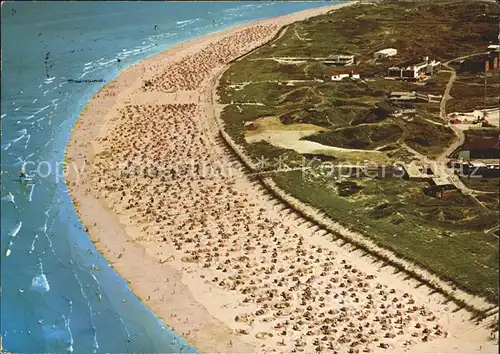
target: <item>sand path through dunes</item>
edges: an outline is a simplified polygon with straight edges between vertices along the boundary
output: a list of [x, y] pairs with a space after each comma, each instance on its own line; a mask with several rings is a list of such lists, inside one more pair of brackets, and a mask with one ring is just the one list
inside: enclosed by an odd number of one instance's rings
[[[219, 141], [211, 98], [215, 77], [232, 59], [271, 39], [282, 25], [333, 8], [328, 7], [251, 24], [193, 41], [128, 69], [93, 98], [76, 124], [68, 149], [68, 183], [79, 214], [97, 246], [149, 307], [202, 352], [319, 351], [403, 351], [418, 344], [423, 351], [472, 352], [491, 352], [496, 349], [486, 338], [489, 333], [465, 321], [468, 314], [462, 311], [452, 313], [453, 304], [446, 304], [438, 294], [429, 295], [424, 286], [415, 290], [415, 284], [332, 240], [330, 235], [323, 235], [267, 195], [258, 184], [246, 178], [241, 167]], [[80, 166], [87, 160], [86, 168], [78, 175], [72, 166]]]

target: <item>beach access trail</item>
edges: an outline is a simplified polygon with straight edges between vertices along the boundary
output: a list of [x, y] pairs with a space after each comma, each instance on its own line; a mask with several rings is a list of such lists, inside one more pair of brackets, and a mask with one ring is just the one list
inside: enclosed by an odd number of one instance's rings
[[284, 25], [347, 5], [343, 4], [314, 9], [237, 27], [185, 43], [127, 69], [93, 96], [75, 124], [66, 154], [67, 181], [77, 212], [96, 246], [130, 285], [135, 294], [168, 325], [201, 352], [252, 352], [273, 351], [329, 351], [347, 348], [386, 352], [401, 352], [408, 349], [423, 352], [445, 352], [490, 353], [498, 351], [484, 324], [477, 326], [468, 321], [470, 314], [463, 310], [452, 312], [455, 307], [438, 294], [429, 294], [429, 289], [399, 274], [324, 232], [316, 232], [312, 225], [269, 196], [261, 186], [247, 177], [245, 170], [220, 139], [212, 99], [217, 77], [232, 60], [272, 39]]

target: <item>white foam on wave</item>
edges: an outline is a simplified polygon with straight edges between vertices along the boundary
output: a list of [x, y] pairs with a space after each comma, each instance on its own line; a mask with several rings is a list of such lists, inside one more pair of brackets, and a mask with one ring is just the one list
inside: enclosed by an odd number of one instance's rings
[[69, 344], [67, 348], [67, 351], [71, 353], [73, 352], [73, 347], [74, 341], [70, 325], [70, 321], [72, 312], [72, 301], [70, 300], [68, 300], [69, 306], [69, 313], [67, 318], [63, 316], [65, 323], [65, 327], [68, 332], [69, 338]]
[[4, 113], [4, 114], [1, 115], [0, 118], [3, 118], [8, 115]]
[[50, 286], [47, 279], [45, 274], [39, 274], [41, 275], [35, 276], [32, 280], [32, 290], [35, 291], [43, 293], [50, 291]]
[[32, 103], [36, 103], [38, 99], [39, 98], [35, 98]]
[[[47, 232], [48, 231], [48, 227], [49, 213], [52, 208], [51, 206], [45, 213], [46, 217], [43, 228], [38, 229], [42, 231], [49, 245], [50, 250], [52, 253], [55, 259], [62, 265], [63, 263], [59, 257], [57, 255], [53, 246], [53, 243]], [[51, 228], [54, 223], [55, 219], [54, 220], [53, 218]]]
[[[54, 107], [54, 109], [57, 109], [59, 104], [61, 103], [57, 101], [61, 100], [59, 98], [55, 98], [57, 99], [52, 100], [52, 104]], [[65, 102], [63, 101], [65, 100], [61, 101], [61, 102]]]
[[238, 7], [239, 8], [231, 8], [223, 10], [222, 12], [232, 14], [232, 13], [236, 13], [241, 11], [242, 10]]
[[17, 107], [13, 110], [17, 111], [21, 108], [23, 107], [21, 106]]
[[44, 273], [43, 269], [43, 265], [40, 259], [39, 260], [39, 275], [33, 277], [32, 282], [32, 290], [35, 291], [43, 293], [50, 291], [50, 287], [46, 276]]
[[14, 197], [10, 191], [6, 196], [2, 197], [2, 200], [4, 200], [8, 202], [11, 202], [17, 209], [17, 205], [16, 205]]
[[130, 333], [124, 321], [123, 322], [123, 318], [119, 315], [117, 315], [118, 318], [122, 324], [127, 335], [127, 340], [130, 342], [132, 338]]
[[120, 54], [126, 54], [124, 55], [130, 54], [134, 54], [142, 52], [144, 49], [144, 47], [139, 47], [135, 49], [127, 51], [125, 51]]
[[98, 65], [101, 66], [105, 66], [112, 63], [116, 62], [116, 59], [113, 59], [111, 60], [99, 63]]
[[196, 22], [200, 20], [200, 18], [195, 18], [197, 19], [191, 19], [187, 20], [179, 21], [176, 22], [177, 25], [186, 25]]
[[46, 96], [46, 94], [50, 91], [48, 90], [47, 90], [43, 92], [44, 96]]
[[94, 322], [93, 316], [93, 312], [94, 312], [90, 301], [85, 293], [83, 289], [83, 285], [74, 269], [73, 271], [74, 275], [79, 285], [81, 294], [87, 302], [88, 307], [90, 316], [90, 320], [92, 327], [93, 333], [94, 349], [93, 353], [96, 353], [98, 348], [99, 348], [97, 338], [97, 331]]
[[[121, 60], [123, 60], [131, 56], [139, 55], [151, 49], [156, 45], [153, 44], [149, 44], [141, 46], [137, 45], [132, 50], [122, 49], [120, 53], [119, 51], [115, 56]], [[159, 36], [149, 37], [148, 40], [152, 41], [162, 37], [161, 36], [160, 34]], [[106, 62], [98, 64], [104, 66], [108, 64], [110, 62]], [[145, 40], [144, 42], [143, 40], [142, 44], [146, 44]], [[114, 63], [115, 60], [110, 61]]]
[[80, 79], [84, 77], [86, 75], [90, 73], [96, 72], [99, 68], [91, 67], [93, 68], [84, 68], [83, 74], [80, 77]]
[[28, 134], [27, 137], [25, 144], [25, 150], [26, 150], [28, 146], [28, 142], [30, 141], [30, 134]]
[[[46, 232], [47, 232], [47, 225], [49, 217], [49, 213], [52, 208], [52, 207], [45, 211], [47, 212], [43, 213], [46, 215], [46, 220], [45, 218], [44, 226], [41, 228], [42, 232], [48, 236]], [[50, 239], [49, 238], [49, 243], [51, 243]]]
[[31, 248], [29, 252], [31, 254], [35, 249], [35, 244], [38, 239], [38, 234], [35, 234], [35, 236], [32, 242]]
[[[21, 221], [9, 232], [9, 236], [12, 238], [16, 237], [20, 230], [22, 226], [22, 221]], [[8, 257], [11, 253], [10, 246], [14, 245], [12, 241], [9, 241], [9, 245], [6, 251], [6, 257]], [[12, 199], [13, 201], [13, 197], [12, 195]]]
[[6, 146], [2, 149], [5, 151], [9, 149], [11, 145], [11, 143], [8, 143], [3, 146]]
[[[93, 278], [96, 283], [98, 291], [97, 289], [96, 297], [97, 295], [100, 301], [102, 299], [102, 295], [101, 286], [99, 282], [92, 272], [90, 274], [92, 278]], [[100, 270], [100, 266], [94, 264], [92, 267], [92, 270], [96, 271]]]
[[23, 223], [22, 222], [21, 220], [9, 233], [9, 236], [13, 237], [17, 237], [16, 236], [19, 232], [21, 228]]
[[[92, 321], [92, 326], [94, 329], [94, 353], [96, 353], [99, 348], [99, 344], [97, 341], [97, 330], [94, 325], [94, 321]], [[97, 284], [99, 297], [99, 301], [101, 298], [101, 284], [99, 283], [94, 275], [95, 274], [90, 273], [90, 274]]]
[[26, 134], [22, 134], [21, 136], [11, 141], [13, 143], [14, 143], [20, 140], [26, 136]]
[[36, 120], [37, 123], [46, 119], [47, 117], [48, 116], [44, 116], [40, 117], [40, 118]]
[[[50, 105], [47, 105], [41, 108], [33, 114], [35, 114], [35, 115], [39, 113], [40, 113], [46, 109], [50, 107]], [[48, 92], [48, 91], [49, 90], [45, 91]]]
[[93, 61], [92, 61], [85, 63], [84, 66], [89, 66], [93, 64]]

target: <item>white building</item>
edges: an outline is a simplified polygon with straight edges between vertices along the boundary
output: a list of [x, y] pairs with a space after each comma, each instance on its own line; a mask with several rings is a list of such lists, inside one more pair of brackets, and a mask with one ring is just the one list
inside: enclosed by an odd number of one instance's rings
[[397, 54], [397, 49], [392, 48], [388, 48], [375, 52], [374, 54], [374, 58], [376, 59], [380, 59], [389, 57], [394, 56]]
[[328, 59], [322, 62], [326, 65], [332, 66], [330, 65], [337, 66], [349, 66], [354, 64], [355, 62], [355, 56], [353, 55], [336, 55], [328, 58]]
[[416, 109], [398, 109], [400, 110], [395, 110], [391, 115], [394, 117], [401, 117], [404, 115], [412, 115], [417, 113]]
[[357, 73], [352, 72], [354, 71], [338, 71], [340, 72], [335, 72], [331, 73], [331, 80], [334, 81], [340, 81], [347, 78], [354, 79], [352, 80], [360, 79], [360, 75]]
[[411, 91], [413, 92], [391, 92], [389, 97], [391, 101], [415, 101], [418, 99], [415, 91]]
[[441, 62], [434, 60], [429, 60], [429, 57], [424, 57], [424, 61], [415, 65], [410, 66], [406, 67], [392, 67], [388, 69], [388, 76], [406, 79], [418, 79], [427, 75], [431, 75], [440, 70]]

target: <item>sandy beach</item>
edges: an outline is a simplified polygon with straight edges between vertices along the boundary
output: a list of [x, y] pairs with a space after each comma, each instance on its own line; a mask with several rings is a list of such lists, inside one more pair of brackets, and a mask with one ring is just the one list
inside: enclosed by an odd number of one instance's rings
[[331, 238], [313, 231], [309, 224], [269, 196], [259, 184], [245, 176], [244, 169], [220, 140], [212, 99], [217, 77], [231, 61], [273, 38], [282, 26], [346, 5], [333, 5], [240, 26], [190, 41], [126, 69], [92, 98], [75, 124], [67, 150], [67, 183], [79, 216], [99, 250], [128, 282], [136, 295], [169, 326], [201, 352], [329, 352], [356, 353], [360, 352], [497, 353], [498, 347], [486, 322], [476, 325], [468, 320], [471, 315], [437, 294], [431, 294], [425, 286], [415, 288], [417, 283]]

